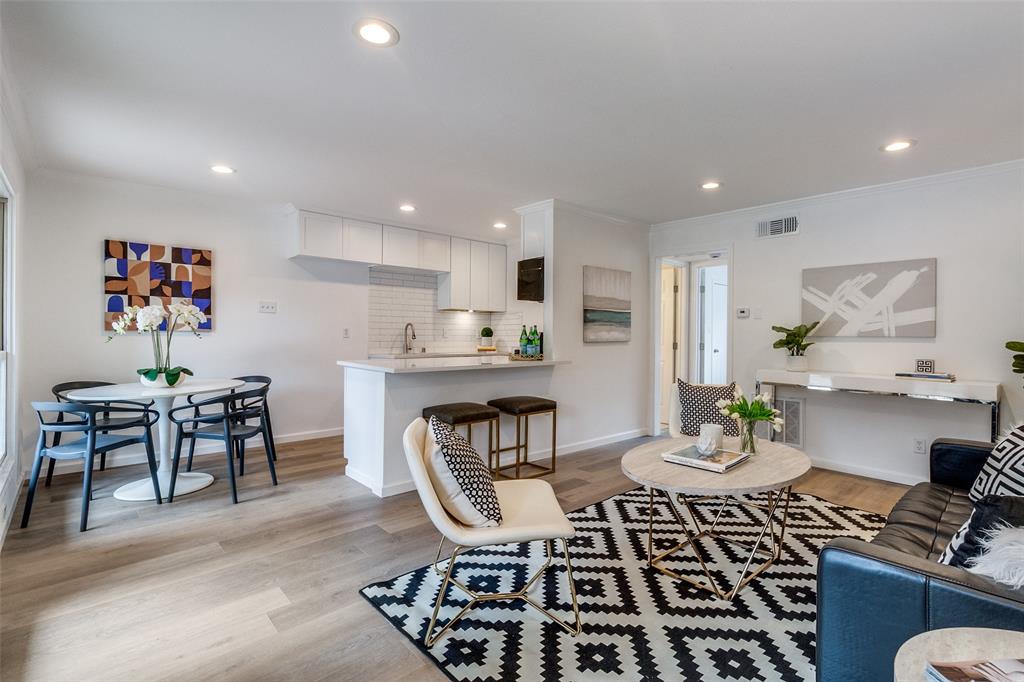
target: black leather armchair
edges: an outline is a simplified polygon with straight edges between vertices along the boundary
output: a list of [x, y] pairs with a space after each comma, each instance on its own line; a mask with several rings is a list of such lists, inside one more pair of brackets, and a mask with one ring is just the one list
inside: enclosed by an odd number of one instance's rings
[[972, 508], [967, 492], [992, 449], [992, 444], [942, 438], [931, 445], [930, 480], [910, 489], [889, 514], [885, 528], [870, 543], [848, 538], [835, 539], [820, 551], [817, 573], [817, 679], [822, 682], [875, 682], [892, 679], [895, 654], [905, 641], [922, 632], [949, 627], [994, 627], [1024, 631], [1024, 592], [1011, 589], [965, 571], [936, 563], [949, 540], [970, 514]]

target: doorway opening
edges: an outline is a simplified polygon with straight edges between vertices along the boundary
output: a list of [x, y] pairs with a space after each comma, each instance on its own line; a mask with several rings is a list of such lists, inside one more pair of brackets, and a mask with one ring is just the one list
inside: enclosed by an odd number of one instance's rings
[[725, 250], [657, 259], [658, 323], [654, 342], [657, 359], [654, 370], [655, 433], [661, 433], [667, 428], [670, 420], [679, 416], [671, 413], [677, 377], [693, 383], [723, 384], [728, 382], [731, 375], [730, 340], [730, 263]]

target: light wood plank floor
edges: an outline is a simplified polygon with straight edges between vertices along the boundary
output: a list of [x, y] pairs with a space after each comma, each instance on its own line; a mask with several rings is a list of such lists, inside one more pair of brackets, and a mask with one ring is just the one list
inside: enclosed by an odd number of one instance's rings
[[[0, 555], [0, 676], [5, 682], [87, 680], [442, 680], [443, 676], [356, 593], [361, 586], [411, 570], [432, 561], [438, 537], [412, 493], [381, 500], [345, 477], [340, 438], [280, 446], [278, 469], [281, 485], [273, 489], [260, 450], [247, 453], [247, 475], [239, 480], [239, 505], [231, 505], [222, 456], [197, 457], [197, 468], [217, 476], [214, 486], [164, 505], [115, 501], [110, 495], [120, 484], [146, 475], [141, 465], [96, 473], [89, 531], [78, 533], [80, 475], [59, 476], [49, 490], [40, 486], [29, 529], [19, 530], [20, 507]], [[637, 439], [560, 458], [558, 474], [549, 478], [566, 510], [578, 508], [635, 486], [619, 472], [621, 454], [648, 439]], [[886, 514], [904, 490], [903, 486], [814, 469], [797, 488], [838, 503]]]

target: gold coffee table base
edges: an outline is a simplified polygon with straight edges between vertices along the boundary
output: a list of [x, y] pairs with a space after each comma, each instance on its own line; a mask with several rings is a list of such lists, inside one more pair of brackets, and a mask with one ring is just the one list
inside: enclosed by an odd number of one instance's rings
[[[666, 501], [686, 537], [684, 541], [655, 556], [653, 552], [653, 522], [654, 488], [648, 486], [649, 498], [648, 538], [647, 550], [648, 565], [663, 574], [709, 592], [721, 600], [732, 601], [743, 587], [771, 566], [781, 557], [791, 494], [791, 485], [776, 491], [768, 491], [766, 504], [745, 501], [731, 495], [694, 497], [678, 493], [678, 499], [687, 510], [696, 531], [692, 533], [667, 491], [659, 491], [666, 496]], [[706, 538], [720, 540], [747, 550], [748, 556], [745, 563], [732, 587], [720, 585], [711, 574], [697, 541]], [[723, 512], [730, 502], [740, 506], [757, 509], [765, 513], [765, 521], [753, 542], [731, 538], [718, 531], [717, 527]], [[661, 565], [668, 558], [687, 547], [697, 559], [706, 581], [702, 582]], [[722, 500], [711, 526], [702, 528], [693, 507], [694, 502], [708, 501], [712, 499]], [[777, 533], [775, 517], [781, 505], [782, 511]], [[755, 564], [758, 554], [767, 557]]]

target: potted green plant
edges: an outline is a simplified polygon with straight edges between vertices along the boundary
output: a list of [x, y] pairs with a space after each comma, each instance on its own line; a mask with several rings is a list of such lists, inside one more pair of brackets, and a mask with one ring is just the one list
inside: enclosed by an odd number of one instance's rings
[[790, 371], [799, 371], [803, 372], [808, 370], [808, 364], [805, 352], [814, 343], [806, 341], [807, 336], [818, 326], [819, 322], [814, 322], [808, 325], [801, 324], [793, 328], [788, 328], [776, 325], [772, 326], [772, 330], [785, 336], [774, 341], [773, 348], [779, 349], [785, 348], [789, 353], [786, 359], [786, 369]]
[[1017, 374], [1024, 374], [1024, 341], [1009, 341], [1004, 345], [1007, 349], [1014, 352], [1012, 360], [1012, 371]]
[[493, 339], [494, 333], [492, 328], [486, 326], [481, 329], [480, 336], [480, 347], [493, 347]]

